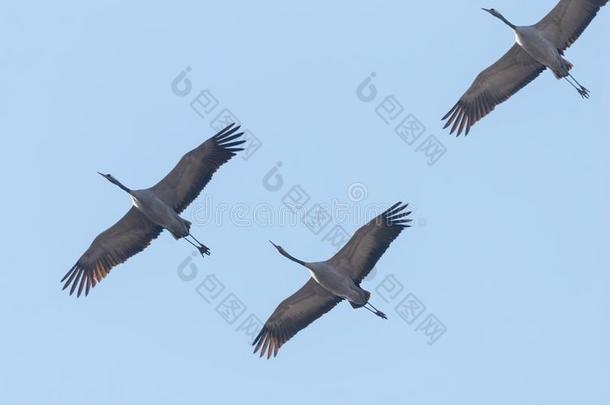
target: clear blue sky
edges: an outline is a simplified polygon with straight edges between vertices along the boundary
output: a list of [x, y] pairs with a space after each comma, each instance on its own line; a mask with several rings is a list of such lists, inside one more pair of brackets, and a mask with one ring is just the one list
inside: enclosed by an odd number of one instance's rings
[[[575, 64], [574, 75], [593, 92], [590, 100], [584, 102], [567, 83], [558, 82], [548, 72], [475, 126], [468, 137], [454, 138], [441, 129], [441, 119], [479, 72], [510, 48], [514, 35], [479, 7], [496, 7], [517, 24], [535, 23], [556, 1], [466, 2], [343, 1], [333, 2], [178, 2], [165, 6], [143, 2], [3, 2], [0, 8], [0, 115], [3, 230], [2, 234], [0, 402], [7, 404], [122, 404], [262, 403], [325, 404], [610, 404], [610, 248], [610, 105], [609, 8], [605, 8], [566, 56]], [[263, 144], [249, 159], [238, 158], [225, 165], [185, 216], [195, 222], [194, 233], [213, 250], [210, 258], [191, 257], [192, 248], [164, 233], [149, 249], [117, 268], [86, 298], [76, 299], [61, 291], [59, 280], [96, 236], [129, 209], [129, 198], [95, 173], [108, 171], [132, 188], [148, 187], [164, 175], [182, 154], [213, 134], [212, 118], [228, 107]], [[254, 357], [241, 324], [251, 314], [265, 321], [279, 302], [306, 282], [308, 274], [277, 254], [266, 240], [271, 239], [304, 260], [323, 260], [336, 250], [324, 235], [336, 224], [351, 233], [371, 216], [399, 199], [415, 206], [415, 225], [399, 236], [363, 286], [373, 292], [372, 302], [390, 316], [386, 322], [344, 303], [289, 341], [272, 362]], [[316, 236], [296, 216], [279, 218], [284, 196], [296, 184], [309, 196], [305, 211], [316, 204], [335, 205], [330, 224]], [[425, 126], [425, 133], [409, 146], [392, 129], [411, 113]], [[410, 325], [395, 309], [411, 292], [426, 308]], [[375, 113], [378, 105], [391, 94], [405, 109], [388, 125]], [[206, 88], [219, 103], [209, 116], [200, 117], [189, 105]], [[237, 297], [246, 309], [231, 325], [216, 310], [223, 300]], [[432, 134], [447, 151], [432, 167], [420, 145]], [[433, 345], [418, 325], [432, 315], [447, 328]], [[368, 103], [357, 96], [357, 86], [373, 72], [376, 98]], [[189, 66], [190, 94], [179, 96], [172, 91], [172, 80]], [[225, 286], [209, 304], [196, 290], [207, 279], [206, 287]], [[275, 176], [262, 180], [278, 162], [283, 163]], [[388, 280], [401, 284], [391, 291]]]

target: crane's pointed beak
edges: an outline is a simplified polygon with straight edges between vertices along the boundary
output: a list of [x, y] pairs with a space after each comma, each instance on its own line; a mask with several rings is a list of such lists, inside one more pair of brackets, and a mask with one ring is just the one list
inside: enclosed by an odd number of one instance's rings
[[490, 9], [482, 8], [481, 9], [489, 13], [491, 13], [491, 10]]
[[270, 240], [269, 241], [277, 250], [278, 246]]
[[105, 178], [107, 177], [103, 174], [104, 173], [97, 172], [98, 174]]

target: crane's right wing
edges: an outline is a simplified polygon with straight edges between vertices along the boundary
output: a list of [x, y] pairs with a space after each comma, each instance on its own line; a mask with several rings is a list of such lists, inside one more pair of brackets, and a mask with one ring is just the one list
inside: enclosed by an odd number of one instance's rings
[[210, 180], [219, 167], [228, 161], [239, 151], [244, 149], [237, 147], [246, 141], [238, 139], [244, 132], [236, 133], [240, 128], [231, 124], [203, 143], [183, 156], [171, 172], [152, 188], [156, 195], [173, 208], [176, 212], [180, 213], [195, 199]]
[[495, 63], [480, 73], [469, 88], [455, 105], [441, 120], [447, 120], [444, 128], [451, 126], [451, 135], [457, 130], [457, 137], [463, 132], [467, 135], [474, 124], [495, 109], [495, 106], [503, 102], [536, 78], [546, 67], [535, 60], [516, 43], [512, 48]]
[[71, 286], [70, 295], [77, 291], [78, 298], [83, 291], [87, 295], [90, 289], [103, 279], [114, 266], [122, 263], [132, 256], [145, 249], [161, 232], [163, 228], [151, 222], [137, 208], [132, 207], [120, 220], [108, 229], [97, 236], [87, 250], [61, 280], [64, 284], [63, 290]]
[[561, 0], [542, 20], [535, 25], [543, 34], [550, 41], [562, 52], [574, 43], [587, 27], [597, 14], [601, 7], [607, 4], [608, 0]]
[[404, 212], [404, 209], [409, 205], [398, 202], [366, 224], [356, 231], [352, 237], [341, 250], [330, 259], [330, 263], [336, 266], [350, 269], [350, 276], [355, 283], [359, 285], [374, 267], [377, 262], [385, 252], [393, 241], [397, 238], [404, 228], [409, 227], [412, 220], [407, 218], [411, 211]]
[[318, 284], [314, 279], [310, 278], [308, 282], [294, 294], [283, 301], [276, 309], [264, 325], [262, 329], [253, 342], [255, 346], [254, 353], [260, 350], [260, 358], [266, 354], [269, 359], [273, 353], [274, 358], [280, 347], [298, 332], [330, 310], [343, 299], [332, 294]]

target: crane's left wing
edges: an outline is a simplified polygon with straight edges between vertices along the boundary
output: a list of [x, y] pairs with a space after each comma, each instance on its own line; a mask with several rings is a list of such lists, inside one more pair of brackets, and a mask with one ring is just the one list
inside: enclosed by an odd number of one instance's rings
[[70, 296], [76, 291], [79, 298], [84, 289], [84, 295], [88, 295], [90, 289], [102, 280], [109, 273], [112, 268], [145, 249], [162, 232], [163, 228], [151, 222], [137, 208], [132, 207], [119, 221], [96, 237], [87, 250], [61, 280], [64, 284], [63, 289], [70, 287]]
[[267, 354], [267, 358], [277, 355], [279, 348], [298, 332], [330, 310], [343, 299], [332, 294], [319, 285], [314, 279], [310, 278], [304, 286], [291, 296], [283, 300], [266, 322], [262, 329], [253, 342], [255, 353], [260, 350], [260, 358]]
[[350, 275], [356, 284], [359, 284], [370, 272], [392, 242], [401, 233], [403, 229], [410, 226], [409, 224], [412, 220], [406, 218], [412, 211], [404, 212], [404, 209], [409, 205], [398, 202], [381, 214], [359, 229], [339, 252], [330, 259], [330, 263], [341, 267], [350, 269]]
[[441, 120], [447, 120], [444, 128], [451, 126], [450, 134], [457, 131], [457, 137], [465, 130], [466, 136], [474, 124], [495, 109], [495, 106], [503, 102], [540, 75], [545, 67], [530, 56], [518, 44], [514, 44], [508, 52], [495, 63], [480, 73], [469, 88], [455, 105]]
[[246, 141], [238, 139], [244, 132], [236, 133], [240, 128], [231, 124], [196, 148], [184, 155], [172, 171], [152, 188], [156, 195], [173, 208], [178, 213], [182, 212], [200, 193], [210, 180], [219, 167], [228, 161], [239, 151], [244, 149], [237, 147]]
[[601, 7], [607, 4], [608, 0], [561, 0], [542, 20], [535, 25], [543, 34], [550, 41], [562, 52], [573, 44], [584, 31], [597, 14]]

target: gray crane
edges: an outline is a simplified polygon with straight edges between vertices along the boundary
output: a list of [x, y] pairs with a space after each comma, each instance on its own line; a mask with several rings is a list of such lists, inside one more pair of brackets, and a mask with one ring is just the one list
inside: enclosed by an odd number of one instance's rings
[[469, 88], [455, 105], [441, 120], [447, 120], [444, 128], [451, 126], [450, 134], [456, 132], [458, 137], [465, 129], [465, 134], [469, 133], [471, 127], [482, 118], [494, 110], [495, 106], [505, 101], [536, 78], [548, 67], [558, 79], [564, 79], [574, 87], [583, 98], [589, 98], [589, 90], [580, 84], [570, 73], [573, 65], [563, 57], [564, 51], [575, 42], [603, 6], [607, 4], [608, 0], [561, 0], [542, 20], [531, 26], [515, 26], [495, 9], [482, 9], [506, 24], [515, 32], [516, 42], [510, 50], [495, 63], [480, 73]]
[[293, 295], [282, 301], [267, 321], [253, 342], [255, 353], [260, 350], [260, 358], [265, 355], [269, 358], [277, 355], [279, 348], [298, 332], [330, 310], [345, 298], [354, 309], [363, 307], [383, 319], [387, 319], [386, 315], [369, 303], [370, 292], [361, 288], [360, 284], [373, 268], [392, 242], [412, 220], [406, 218], [411, 212], [403, 212], [407, 205], [399, 202], [359, 229], [339, 252], [330, 259], [322, 262], [305, 262], [293, 257], [281, 247], [271, 242], [280, 254], [308, 269], [311, 277], [307, 283]]
[[221, 165], [227, 162], [239, 151], [244, 149], [236, 147], [246, 141], [238, 139], [244, 132], [236, 133], [240, 127], [231, 124], [203, 143], [183, 156], [171, 172], [151, 188], [139, 190], [131, 190], [109, 174], [98, 173], [130, 195], [134, 206], [115, 224], [97, 236], [87, 250], [61, 280], [64, 284], [63, 289], [70, 287], [70, 296], [76, 291], [79, 298], [84, 289], [85, 295], [109, 273], [111, 269], [148, 247], [153, 239], [157, 238], [163, 229], [167, 229], [175, 239], [184, 239], [198, 249], [202, 256], [210, 254], [210, 250], [190, 233], [191, 222], [183, 218], [179, 215], [200, 193]]

